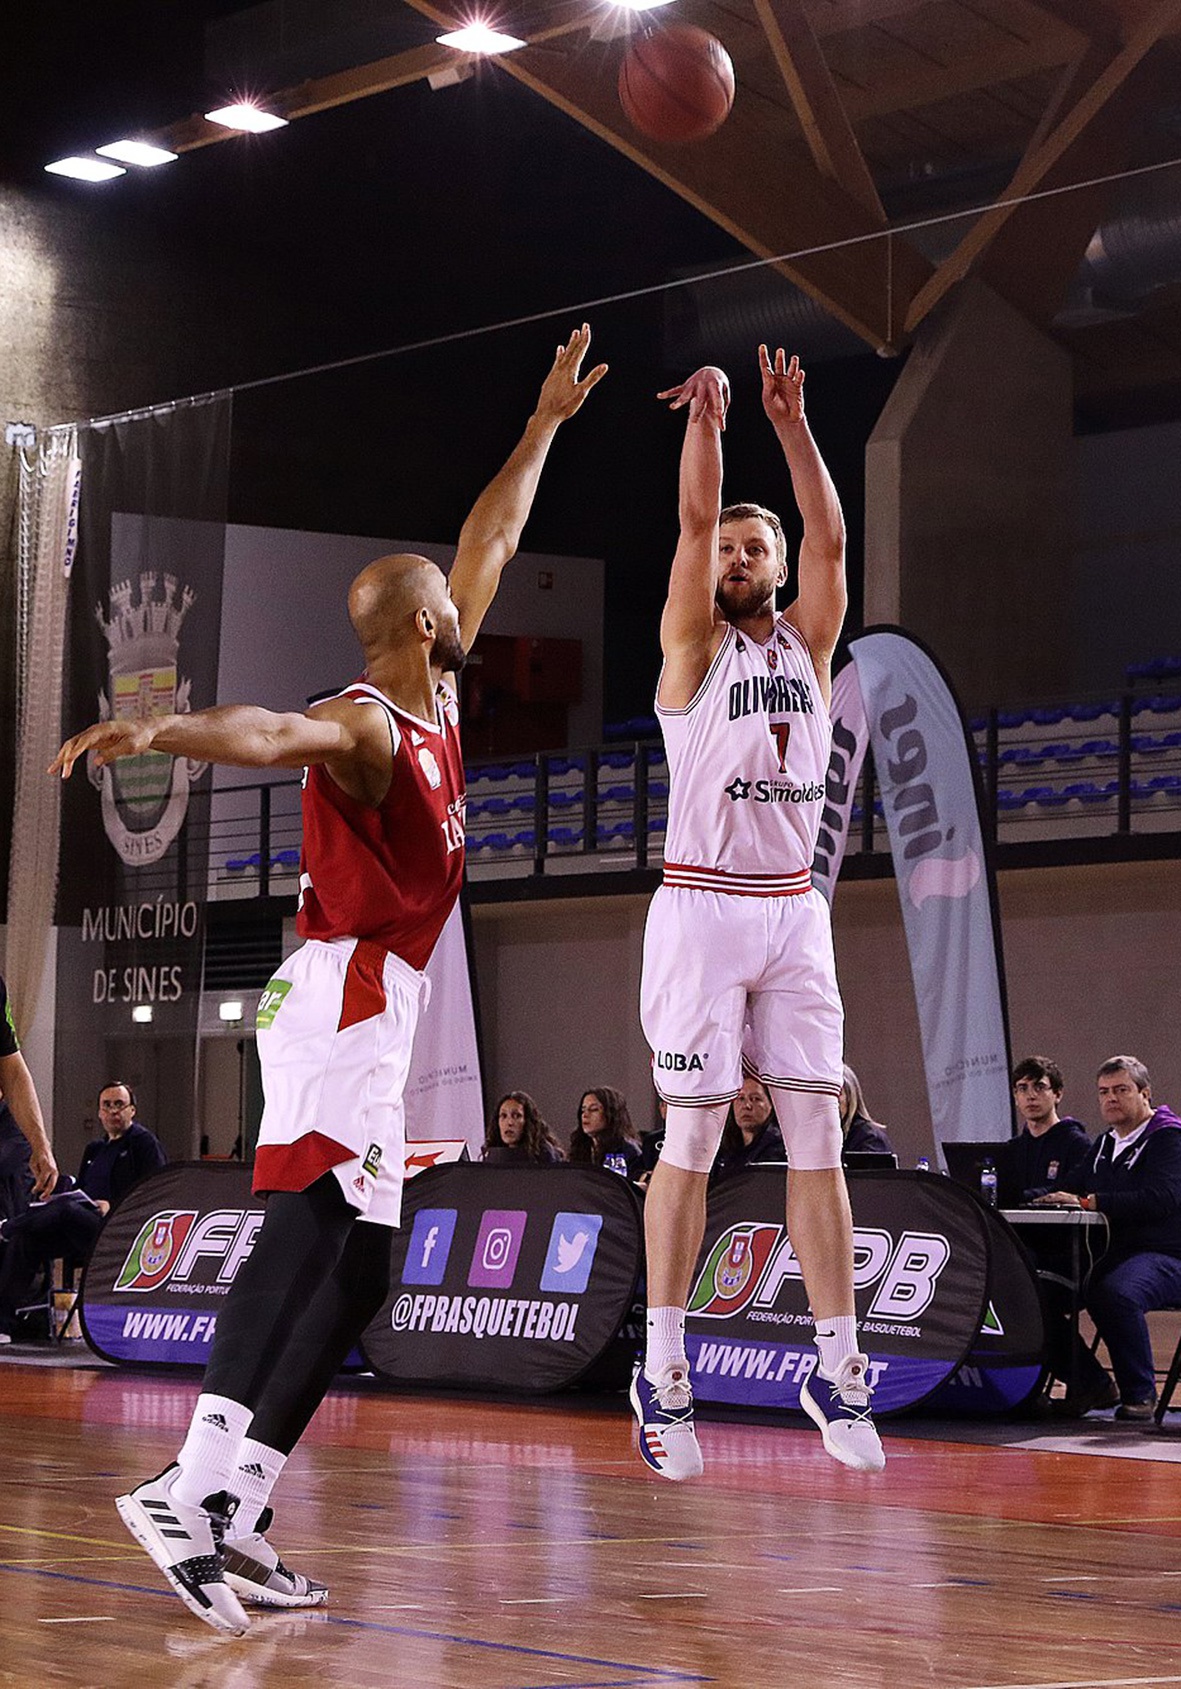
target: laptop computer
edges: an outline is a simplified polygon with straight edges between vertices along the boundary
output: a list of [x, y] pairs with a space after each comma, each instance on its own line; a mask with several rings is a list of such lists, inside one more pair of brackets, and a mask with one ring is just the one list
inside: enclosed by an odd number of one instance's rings
[[890, 1152], [879, 1150], [844, 1151], [842, 1159], [844, 1165], [848, 1171], [868, 1170], [898, 1169], [898, 1157]]
[[986, 1159], [996, 1160], [1005, 1140], [990, 1140], [986, 1141], [942, 1141], [941, 1146], [950, 1177], [979, 1196], [982, 1167]]

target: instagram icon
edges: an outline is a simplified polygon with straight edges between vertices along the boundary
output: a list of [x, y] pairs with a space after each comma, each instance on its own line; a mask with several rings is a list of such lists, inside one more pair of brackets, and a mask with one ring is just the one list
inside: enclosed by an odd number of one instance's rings
[[470, 1286], [507, 1289], [512, 1283], [527, 1219], [526, 1210], [486, 1210], [483, 1214], [473, 1254], [468, 1280]]

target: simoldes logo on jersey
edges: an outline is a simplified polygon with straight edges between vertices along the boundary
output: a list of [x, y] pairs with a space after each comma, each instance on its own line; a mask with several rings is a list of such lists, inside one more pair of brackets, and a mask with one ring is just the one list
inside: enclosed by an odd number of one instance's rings
[[262, 1209], [219, 1209], [201, 1215], [197, 1210], [160, 1211], [144, 1223], [112, 1285], [113, 1290], [141, 1293], [155, 1290], [167, 1283], [170, 1291], [226, 1294], [238, 1270], [250, 1252], [263, 1220]]
[[[694, 1317], [722, 1319], [744, 1314], [765, 1320], [775, 1318], [771, 1312], [786, 1282], [802, 1279], [802, 1272], [784, 1225], [741, 1222], [728, 1226], [715, 1243], [698, 1276], [686, 1308]], [[951, 1257], [951, 1245], [942, 1234], [905, 1230], [897, 1240], [884, 1229], [857, 1228], [854, 1232], [854, 1286], [860, 1290], [876, 1287], [866, 1318], [911, 1323], [929, 1307], [935, 1296], [939, 1278]]]
[[767, 779], [749, 780], [738, 774], [731, 783], [723, 787], [724, 794], [734, 803], [748, 801], [760, 804], [806, 804], [822, 800], [825, 795], [824, 783], [812, 782], [802, 785], [794, 784], [789, 780]]

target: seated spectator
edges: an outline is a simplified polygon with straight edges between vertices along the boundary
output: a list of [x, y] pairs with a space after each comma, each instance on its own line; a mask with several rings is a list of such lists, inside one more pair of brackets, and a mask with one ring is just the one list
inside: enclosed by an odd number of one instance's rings
[[[1167, 1107], [1153, 1105], [1149, 1073], [1136, 1057], [1121, 1054], [1106, 1061], [1098, 1071], [1098, 1102], [1106, 1130], [1062, 1188], [1036, 1199], [1040, 1204], [1088, 1209], [1106, 1215], [1110, 1228], [1110, 1245], [1087, 1286], [1086, 1306], [1108, 1351], [1119, 1395], [1117, 1420], [1150, 1421], [1156, 1399], [1154, 1363], [1145, 1314], [1149, 1310], [1181, 1304], [1181, 1120]], [[1094, 1356], [1085, 1351], [1077, 1357], [1079, 1382], [1066, 1407], [1078, 1413], [1111, 1403], [1111, 1379]]]
[[568, 1160], [574, 1165], [590, 1165], [611, 1170], [633, 1179], [641, 1170], [641, 1151], [637, 1132], [631, 1120], [626, 1100], [621, 1092], [609, 1087], [596, 1087], [584, 1093], [580, 1106], [578, 1123], [571, 1136]]
[[839, 1098], [840, 1120], [843, 1139], [842, 1153], [872, 1151], [889, 1154], [895, 1153], [885, 1128], [868, 1115], [860, 1082], [854, 1070], [846, 1064], [843, 1068], [843, 1082]]
[[720, 1179], [748, 1166], [764, 1162], [785, 1163], [788, 1157], [769, 1092], [757, 1078], [749, 1075], [744, 1081], [742, 1089], [734, 1099], [726, 1119], [712, 1173], [713, 1177]]
[[998, 1145], [995, 1160], [1000, 1208], [1015, 1207], [1062, 1187], [1088, 1156], [1092, 1144], [1084, 1124], [1072, 1117], [1058, 1114], [1065, 1084], [1058, 1066], [1046, 1056], [1032, 1056], [1017, 1064], [1012, 1073], [1012, 1085], [1017, 1108], [1023, 1123], [1018, 1136]]
[[135, 1119], [135, 1100], [131, 1088], [118, 1080], [105, 1084], [99, 1094], [99, 1118], [105, 1135], [84, 1149], [78, 1180], [58, 1180], [55, 1193], [3, 1227], [6, 1247], [0, 1265], [0, 1332], [12, 1337], [16, 1309], [26, 1304], [41, 1265], [60, 1255], [80, 1263], [88, 1259], [105, 1218], [141, 1178], [163, 1166], [168, 1159], [155, 1136]]
[[529, 1165], [552, 1166], [564, 1160], [563, 1153], [542, 1116], [534, 1099], [524, 1091], [512, 1091], [501, 1098], [487, 1129], [480, 1161], [494, 1165]]

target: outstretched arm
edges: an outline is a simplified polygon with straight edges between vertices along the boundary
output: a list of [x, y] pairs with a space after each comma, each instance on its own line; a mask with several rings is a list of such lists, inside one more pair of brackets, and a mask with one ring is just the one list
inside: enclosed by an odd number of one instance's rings
[[511, 456], [474, 505], [461, 530], [455, 559], [449, 578], [451, 594], [460, 614], [460, 634], [465, 651], [470, 649], [497, 590], [503, 568], [515, 554], [525, 522], [528, 518], [548, 451], [559, 426], [577, 412], [589, 392], [608, 371], [601, 363], [580, 379], [580, 369], [590, 343], [590, 328], [584, 324], [557, 352], [523, 436]]
[[683, 708], [690, 702], [707, 673], [720, 620], [715, 609], [718, 521], [720, 511], [723, 467], [721, 441], [729, 399], [729, 385], [723, 370], [706, 366], [680, 386], [657, 396], [671, 401], [672, 410], [689, 405], [689, 416], [681, 455], [679, 485], [679, 539], [670, 574], [669, 589], [661, 623], [661, 644], [665, 662], [660, 684], [660, 703], [668, 708]]
[[827, 701], [832, 653], [839, 638], [847, 606], [844, 520], [836, 489], [809, 429], [804, 412], [804, 374], [795, 355], [787, 363], [783, 349], [777, 349], [773, 366], [766, 345], [759, 348], [764, 408], [783, 449], [804, 528], [799, 560], [799, 594], [788, 615], [807, 640]]
[[18, 1050], [0, 1058], [0, 1091], [18, 1126], [31, 1146], [30, 1167], [34, 1181], [33, 1198], [39, 1200], [51, 1193], [58, 1175], [58, 1170], [48, 1138], [31, 1074], [23, 1057]]
[[78, 757], [93, 750], [96, 766], [155, 750], [219, 764], [244, 767], [300, 767], [348, 754], [345, 725], [323, 715], [279, 714], [254, 706], [219, 706], [194, 713], [98, 722], [65, 742], [47, 771], [68, 778]]

